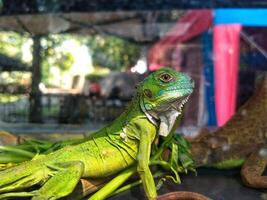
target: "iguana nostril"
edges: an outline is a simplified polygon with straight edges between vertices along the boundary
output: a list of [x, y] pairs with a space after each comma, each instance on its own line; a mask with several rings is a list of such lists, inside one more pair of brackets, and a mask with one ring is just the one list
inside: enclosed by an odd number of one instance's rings
[[144, 95], [149, 98], [153, 98], [151, 97], [153, 96], [151, 90], [147, 89], [144, 90]]

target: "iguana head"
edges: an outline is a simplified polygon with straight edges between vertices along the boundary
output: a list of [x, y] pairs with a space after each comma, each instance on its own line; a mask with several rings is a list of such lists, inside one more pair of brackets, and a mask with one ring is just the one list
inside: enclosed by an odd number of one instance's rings
[[191, 78], [187, 75], [183, 73], [178, 72], [171, 68], [163, 68], [155, 72], [150, 75], [141, 82], [138, 92], [140, 96], [140, 103], [142, 110], [150, 120], [154, 123], [159, 123], [159, 134], [163, 136], [167, 136], [173, 126], [176, 119], [181, 113], [183, 106], [187, 101], [190, 94], [193, 92], [194, 84]]

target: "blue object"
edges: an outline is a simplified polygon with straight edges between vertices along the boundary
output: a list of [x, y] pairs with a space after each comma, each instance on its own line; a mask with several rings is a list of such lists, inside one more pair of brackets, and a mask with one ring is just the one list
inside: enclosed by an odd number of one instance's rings
[[204, 68], [204, 74], [205, 96], [205, 100], [206, 108], [208, 115], [207, 125], [212, 126], [216, 126], [217, 124], [215, 108], [215, 99], [214, 78], [214, 68], [212, 58], [213, 47], [212, 46], [212, 35], [211, 31], [209, 31], [202, 34], [202, 53]]
[[214, 23], [215, 25], [224, 24], [241, 24], [245, 26], [267, 26], [267, 9], [215, 9], [214, 14]]

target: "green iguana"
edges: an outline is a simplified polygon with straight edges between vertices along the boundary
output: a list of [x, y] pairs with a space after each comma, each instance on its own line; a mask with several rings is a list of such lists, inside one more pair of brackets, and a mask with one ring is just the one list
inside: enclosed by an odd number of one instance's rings
[[247, 186], [257, 188], [267, 188], [267, 176], [262, 176], [267, 163], [267, 75], [265, 75], [264, 79], [259, 86], [254, 94], [238, 111], [223, 127], [212, 133], [205, 131], [202, 132], [199, 137], [191, 141], [192, 148], [190, 149], [197, 166], [208, 166], [223, 169], [238, 167], [242, 166], [241, 173], [242, 180]]
[[[104, 199], [117, 189], [122, 183], [136, 171], [139, 173], [146, 195], [148, 199], [155, 199], [157, 195], [156, 189], [153, 177], [148, 164], [159, 164], [166, 168], [170, 168], [173, 172], [178, 171], [177, 150], [170, 166], [167, 162], [157, 160], [162, 151], [158, 151], [150, 159], [152, 143], [156, 140], [158, 135], [170, 137], [169, 133], [174, 125], [177, 118], [181, 113], [183, 106], [187, 101], [190, 94], [192, 93], [194, 85], [192, 79], [188, 76], [169, 68], [163, 68], [153, 73], [146, 78], [138, 85], [137, 92], [133, 100], [128, 107], [126, 111], [111, 124], [96, 132], [84, 139], [70, 142], [61, 143], [58, 148], [57, 144], [51, 146], [51, 153], [47, 152], [45, 154], [37, 155], [30, 161], [26, 161], [6, 169], [0, 172], [0, 199], [15, 197], [30, 197], [34, 200], [49, 199], [49, 200], [62, 198], [70, 194], [73, 190], [81, 178], [105, 178], [115, 174], [120, 173], [89, 199]], [[25, 190], [34, 185], [41, 185], [40, 189], [32, 191]], [[32, 156], [25, 151], [14, 148], [21, 155]], [[12, 147], [8, 147], [6, 150], [12, 151]], [[173, 148], [178, 149], [174, 144]]]

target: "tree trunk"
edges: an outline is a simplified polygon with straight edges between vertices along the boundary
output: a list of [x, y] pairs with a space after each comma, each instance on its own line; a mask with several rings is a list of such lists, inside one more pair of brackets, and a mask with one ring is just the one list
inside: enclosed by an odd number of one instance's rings
[[32, 56], [33, 54], [32, 67], [32, 80], [30, 98], [30, 106], [29, 121], [31, 122], [38, 123], [42, 122], [42, 107], [41, 96], [41, 92], [39, 88], [39, 83], [40, 85], [42, 75], [41, 72], [41, 64], [42, 60], [41, 55], [41, 36], [34, 36], [33, 39], [33, 51]]

